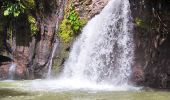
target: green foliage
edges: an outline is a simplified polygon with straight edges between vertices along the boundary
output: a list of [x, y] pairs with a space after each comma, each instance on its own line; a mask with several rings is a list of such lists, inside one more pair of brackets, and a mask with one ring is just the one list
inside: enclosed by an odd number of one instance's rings
[[77, 33], [82, 26], [83, 26], [84, 22], [81, 20], [80, 19], [79, 15], [75, 10], [73, 5], [71, 4], [70, 8], [70, 12], [68, 14], [67, 18], [69, 21], [72, 29], [74, 33]]
[[25, 8], [25, 7], [21, 2], [20, 0], [16, 0], [16, 2], [14, 3], [10, 1], [6, 0], [8, 1], [4, 1], [3, 4], [2, 8], [5, 10], [3, 12], [4, 16], [10, 16], [10, 15], [14, 17], [18, 17], [20, 14], [24, 12]]
[[36, 24], [36, 20], [32, 15], [28, 15], [28, 21], [30, 25], [30, 29], [33, 36], [37, 34], [38, 30], [38, 28]]
[[18, 19], [19, 18], [23, 18], [23, 16], [21, 16], [21, 14], [28, 17], [27, 23], [29, 23], [29, 27], [31, 31], [32, 35], [32, 36], [36, 35], [38, 29], [36, 24], [36, 20], [32, 15], [32, 13], [35, 9], [36, 3], [35, 5], [35, 0], [4, 0], [0, 1], [0, 3], [2, 3], [1, 7], [0, 5], [1, 10], [0, 8], [2, 14], [5, 19], [5, 21], [3, 21], [3, 24], [8, 26], [8, 32], [10, 37], [12, 33], [11, 34], [13, 27], [14, 24], [15, 26], [14, 22], [15, 24]]
[[74, 37], [78, 35], [78, 34], [82, 28], [86, 23], [86, 20], [85, 19], [81, 19], [78, 13], [78, 11], [77, 13], [72, 3], [71, 5], [70, 5], [68, 10], [66, 10], [65, 14], [64, 19], [61, 24], [60, 27], [59, 36], [64, 42], [68, 42], [74, 38]]
[[71, 27], [71, 25], [68, 19], [66, 18], [65, 17], [60, 26], [60, 28], [59, 35], [61, 39], [65, 42], [69, 42], [73, 37], [74, 33]]

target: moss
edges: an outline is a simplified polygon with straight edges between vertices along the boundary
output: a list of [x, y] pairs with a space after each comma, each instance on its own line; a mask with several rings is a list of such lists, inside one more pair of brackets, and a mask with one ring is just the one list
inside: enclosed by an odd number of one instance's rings
[[138, 26], [142, 26], [143, 24], [142, 18], [141, 20], [139, 17], [136, 17], [135, 20], [136, 25]]
[[59, 34], [58, 34], [61, 40], [65, 42], [67, 42], [71, 41], [74, 37], [78, 35], [78, 34], [81, 30], [83, 26], [87, 23], [87, 20], [80, 18], [79, 14], [75, 9], [72, 3], [68, 6], [70, 7], [66, 7], [65, 11], [65, 15], [63, 21], [61, 23], [59, 30]]
[[60, 27], [59, 33], [59, 37], [65, 42], [69, 42], [73, 37], [74, 33], [73, 35], [73, 29], [72, 31], [70, 23], [68, 19], [64, 18], [64, 19], [61, 24]]

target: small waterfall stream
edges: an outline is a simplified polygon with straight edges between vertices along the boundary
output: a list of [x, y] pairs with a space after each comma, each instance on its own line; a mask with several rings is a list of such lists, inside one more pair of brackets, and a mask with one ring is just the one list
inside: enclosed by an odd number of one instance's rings
[[56, 38], [52, 51], [51, 56], [48, 63], [48, 67], [47, 78], [49, 79], [51, 77], [51, 73], [52, 67], [53, 59], [55, 55], [56, 50], [59, 43], [59, 42]]
[[12, 63], [9, 68], [8, 77], [8, 79], [13, 80], [15, 75], [16, 65], [17, 64]]

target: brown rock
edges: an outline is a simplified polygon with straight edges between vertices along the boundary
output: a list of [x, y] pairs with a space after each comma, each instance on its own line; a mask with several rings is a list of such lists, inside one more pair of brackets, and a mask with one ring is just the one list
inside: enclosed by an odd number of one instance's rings
[[144, 81], [144, 72], [142, 68], [143, 67], [137, 66], [135, 67], [133, 67], [132, 70], [132, 82], [134, 82], [136, 84], [142, 84]]
[[7, 79], [8, 77], [8, 73], [9, 67], [11, 63], [9, 62], [4, 62], [0, 64], [0, 79]]

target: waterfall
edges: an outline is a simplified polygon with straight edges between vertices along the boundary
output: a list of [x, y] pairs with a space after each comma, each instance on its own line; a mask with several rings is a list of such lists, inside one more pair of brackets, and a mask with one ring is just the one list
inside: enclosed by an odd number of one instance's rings
[[73, 45], [69, 57], [64, 64], [63, 72], [61, 74], [56, 80], [41, 81], [37, 81], [32, 84], [34, 89], [57, 90], [68, 90], [72, 89], [91, 90], [101, 90], [114, 91], [112, 90], [122, 91], [132, 89], [137, 89], [130, 85], [129, 84], [129, 79], [131, 72], [131, 66], [133, 65], [134, 53], [133, 34], [131, 33], [133, 26], [131, 22], [131, 18], [130, 5], [128, 0], [110, 0], [104, 9], [100, 13], [90, 20], [84, 28], [81, 35], [77, 38]]
[[55, 55], [56, 50], [59, 43], [59, 42], [56, 38], [52, 51], [51, 56], [48, 63], [48, 67], [47, 78], [50, 78], [51, 76], [51, 71], [52, 67], [53, 59]]
[[106, 7], [102, 10], [100, 14], [95, 16], [94, 18], [90, 20], [86, 26], [84, 28], [82, 33], [77, 39], [73, 45], [70, 55], [68, 59], [64, 65], [63, 77], [76, 79], [79, 80], [86, 80], [96, 82], [103, 82], [110, 83], [116, 85], [124, 84], [128, 82], [128, 79], [131, 72], [131, 66], [133, 63], [134, 50], [133, 41], [133, 35], [131, 32], [132, 28], [132, 24], [130, 21], [131, 18], [130, 14], [130, 5], [128, 0], [110, 0], [110, 1]]
[[13, 80], [15, 75], [16, 65], [17, 64], [12, 63], [9, 68], [8, 77], [8, 79]]

